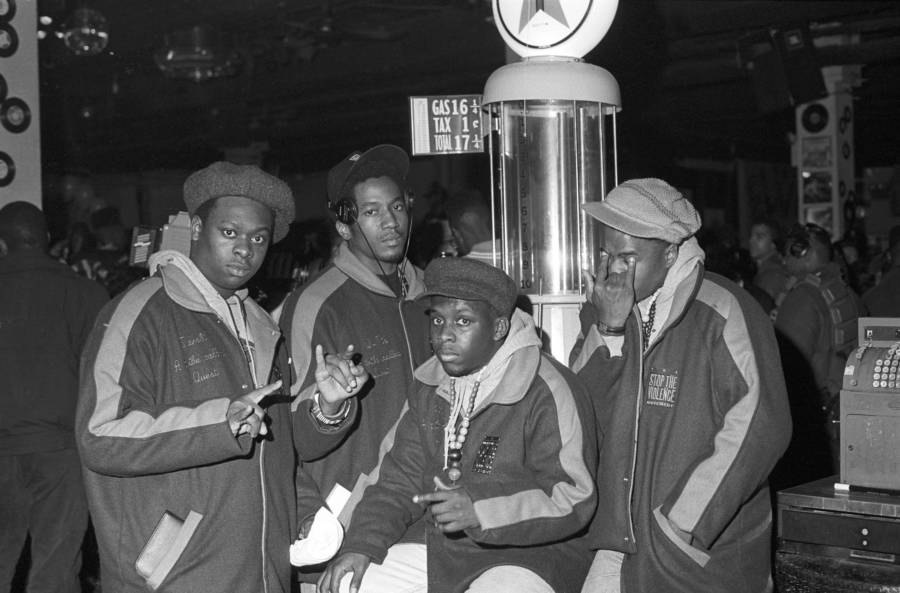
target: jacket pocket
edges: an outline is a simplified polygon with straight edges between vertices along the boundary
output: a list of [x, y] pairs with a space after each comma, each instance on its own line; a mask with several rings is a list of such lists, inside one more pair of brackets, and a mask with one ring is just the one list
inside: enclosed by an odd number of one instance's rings
[[156, 591], [169, 574], [184, 551], [204, 515], [191, 510], [184, 521], [166, 510], [135, 562], [135, 568], [137, 572], [145, 581], [150, 590]]
[[672, 528], [667, 518], [662, 514], [660, 506], [653, 510], [653, 515], [657, 525], [668, 540], [688, 556], [701, 567], [705, 567], [710, 559], [708, 554], [690, 545], [679, 537]]

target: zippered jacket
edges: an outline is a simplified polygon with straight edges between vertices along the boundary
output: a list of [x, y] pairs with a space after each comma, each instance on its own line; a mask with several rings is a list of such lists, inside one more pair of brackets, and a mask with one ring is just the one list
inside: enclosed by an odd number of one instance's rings
[[582, 310], [582, 338], [572, 351], [572, 367], [590, 389], [599, 423], [605, 434], [598, 471], [598, 511], [591, 528], [594, 547], [626, 553], [621, 572], [623, 592], [652, 592], [761, 593], [771, 588], [770, 553], [772, 512], [767, 481], [770, 471], [787, 446], [791, 432], [791, 420], [781, 364], [771, 322], [750, 295], [722, 277], [703, 271], [703, 254], [693, 238], [683, 244], [657, 298], [658, 311], [668, 309], [657, 334], [643, 351], [639, 309], [636, 305], [627, 322], [620, 353], [597, 331], [595, 310], [587, 303]]
[[[340, 441], [341, 432], [322, 427], [309, 413], [309, 401], [292, 414], [288, 395], [272, 394], [262, 402], [269, 419], [269, 434], [254, 441], [246, 434], [234, 437], [225, 416], [231, 401], [257, 388], [249, 364], [253, 364], [259, 387], [279, 378], [281, 368], [288, 383], [287, 356], [280, 344], [280, 332], [267, 313], [241, 291], [231, 299], [244, 298], [248, 354], [182, 266], [171, 264], [159, 267], [159, 272], [112, 301], [101, 313], [83, 354], [76, 430], [93, 524], [98, 538], [103, 588], [116, 593], [146, 591], [151, 580], [162, 591], [227, 591], [282, 593], [290, 591], [289, 545], [298, 536], [294, 476], [297, 456], [320, 456]], [[185, 524], [173, 527], [162, 518], [168, 513]], [[144, 576], [138, 573], [137, 564], [142, 564]]]
[[[346, 526], [365, 488], [377, 479], [382, 458], [392, 443], [398, 421], [407, 407], [407, 390], [412, 381], [413, 369], [430, 355], [427, 338], [427, 321], [423, 306], [413, 301], [424, 289], [421, 271], [408, 262], [401, 266], [408, 289], [405, 298], [395, 295], [383, 280], [367, 269], [343, 242], [331, 264], [300, 290], [287, 296], [280, 319], [280, 325], [289, 346], [294, 377], [290, 392], [300, 402], [309, 400], [315, 392], [315, 346], [321, 344], [327, 352], [341, 352], [352, 344], [372, 378], [359, 394], [359, 417], [345, 441], [327, 456], [301, 464], [304, 470], [316, 484], [321, 495], [326, 497], [337, 483], [352, 493], [338, 518]], [[300, 517], [317, 511], [317, 496], [305, 496], [302, 487]], [[304, 498], [312, 502], [306, 509], [302, 505]], [[420, 530], [413, 538], [421, 540], [422, 534]]]
[[[509, 335], [488, 366], [489, 373], [481, 377], [479, 391], [462, 451], [460, 486], [470, 495], [481, 527], [447, 535], [426, 520], [428, 589], [429, 593], [464, 592], [470, 582], [490, 567], [502, 565], [522, 566], [538, 574], [559, 593], [579, 591], [592, 558], [583, 535], [596, 506], [593, 469], [597, 458], [596, 426], [587, 393], [570, 371], [539, 351], [541, 344], [530, 316], [516, 310]], [[390, 546], [398, 542], [406, 527], [426, 515], [426, 508], [411, 501], [414, 495], [434, 491], [433, 477], [440, 475], [446, 484], [444, 430], [449, 418], [453, 398], [449, 378], [434, 356], [416, 370], [416, 383], [410, 399], [410, 408], [402, 420], [393, 446], [386, 458], [378, 482], [367, 490], [347, 533], [342, 551], [363, 553], [379, 564]]]

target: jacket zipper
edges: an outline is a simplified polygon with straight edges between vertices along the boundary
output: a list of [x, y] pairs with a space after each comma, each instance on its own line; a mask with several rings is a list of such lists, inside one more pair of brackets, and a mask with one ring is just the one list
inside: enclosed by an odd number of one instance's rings
[[[643, 349], [643, 337], [642, 333], [639, 328], [638, 332], [639, 350], [639, 367], [637, 396], [635, 404], [635, 421], [633, 433], [631, 463], [627, 506], [628, 528], [632, 546], [637, 544], [634, 529], [632, 509], [633, 505], [634, 485], [634, 479], [636, 471], [639, 426], [643, 388], [643, 366], [644, 362]], [[639, 309], [637, 317], [640, 320]], [[637, 326], [640, 328], [640, 321]]]
[[405, 342], [406, 346], [408, 359], [411, 373], [415, 370], [415, 365], [412, 356], [411, 345], [409, 340], [407, 327], [405, 321], [402, 308], [403, 306], [403, 301], [402, 299], [398, 301], [398, 311], [400, 319]]

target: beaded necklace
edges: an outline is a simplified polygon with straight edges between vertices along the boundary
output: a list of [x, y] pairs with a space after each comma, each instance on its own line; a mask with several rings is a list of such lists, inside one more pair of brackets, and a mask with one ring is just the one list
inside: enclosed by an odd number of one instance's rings
[[464, 409], [463, 404], [465, 397], [456, 391], [456, 378], [451, 379], [450, 385], [451, 399], [451, 409], [447, 424], [444, 430], [444, 468], [447, 472], [447, 477], [454, 483], [461, 478], [461, 468], [462, 448], [467, 436], [471, 417], [474, 410], [476, 398], [480, 385], [481, 371], [477, 377], [468, 396]]

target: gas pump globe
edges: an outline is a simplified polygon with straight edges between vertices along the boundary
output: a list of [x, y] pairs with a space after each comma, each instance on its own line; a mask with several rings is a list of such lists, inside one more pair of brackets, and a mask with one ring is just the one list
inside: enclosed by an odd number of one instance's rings
[[494, 0], [495, 22], [507, 44], [526, 59], [501, 67], [488, 78], [483, 95], [483, 107], [491, 121], [487, 141], [491, 164], [493, 213], [500, 219], [495, 222], [494, 261], [512, 277], [531, 302], [536, 323], [542, 329], [552, 355], [564, 363], [579, 332], [578, 312], [584, 297], [582, 270], [593, 270], [597, 247], [591, 221], [581, 211], [582, 203], [601, 200], [617, 182], [616, 113], [622, 108], [618, 84], [609, 72], [579, 59], [603, 37], [615, 13], [616, 2], [514, 2]]

